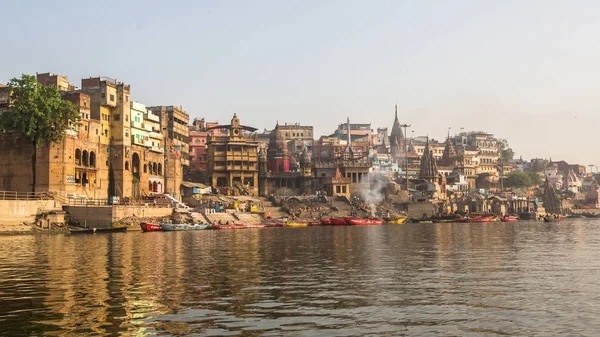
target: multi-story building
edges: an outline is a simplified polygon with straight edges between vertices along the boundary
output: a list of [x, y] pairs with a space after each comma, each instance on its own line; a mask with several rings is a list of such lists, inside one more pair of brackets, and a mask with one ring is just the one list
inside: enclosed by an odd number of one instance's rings
[[180, 154], [181, 162], [183, 166], [189, 166], [189, 130], [188, 126], [189, 122], [189, 114], [180, 106], [153, 106], [147, 108], [153, 113], [161, 118], [161, 124], [163, 136], [165, 136], [167, 140], [167, 147], [175, 151]]
[[217, 126], [213, 128], [227, 131], [227, 135], [221, 136], [208, 136], [207, 149], [207, 171], [211, 185], [221, 192], [232, 194], [242, 193], [243, 194], [258, 195], [259, 172], [258, 161], [258, 153], [259, 143], [256, 137], [247, 134], [257, 130], [251, 127], [241, 125], [239, 118], [234, 114], [230, 125]]
[[206, 172], [207, 166], [206, 147], [207, 149], [207, 137], [210, 135], [221, 136], [221, 129], [218, 128], [218, 122], [206, 122], [204, 118], [200, 119], [195, 119], [193, 123], [189, 127], [189, 139], [190, 169], [202, 172]]
[[130, 109], [131, 113], [131, 141], [132, 145], [144, 146], [150, 148], [149, 137], [149, 133], [152, 129], [144, 124], [144, 114], [147, 112], [146, 107], [144, 104], [138, 102], [132, 101]]

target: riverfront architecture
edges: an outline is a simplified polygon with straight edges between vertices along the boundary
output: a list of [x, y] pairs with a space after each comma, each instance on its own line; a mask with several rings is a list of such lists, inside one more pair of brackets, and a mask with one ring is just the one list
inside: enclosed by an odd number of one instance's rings
[[[259, 197], [263, 200], [296, 197], [318, 200], [329, 197], [339, 198], [352, 205], [359, 199], [369, 203], [391, 202], [396, 204], [386, 211], [402, 209], [410, 211], [411, 205], [426, 202], [436, 205], [439, 212], [516, 212], [539, 208], [535, 197], [555, 211], [576, 208], [600, 208], [600, 175], [588, 173], [585, 165], [536, 158], [529, 161], [514, 158], [506, 142], [484, 131], [462, 131], [439, 140], [428, 136], [408, 136], [410, 130], [396, 107], [389, 115], [390, 124], [374, 127], [367, 121], [352, 121], [348, 118], [326, 135], [315, 135], [313, 126], [275, 121], [272, 128], [257, 132], [257, 128], [242, 124], [237, 113], [233, 114], [228, 125], [198, 117], [192, 118], [182, 106], [172, 105], [149, 106], [134, 99], [130, 84], [106, 77], [82, 78], [80, 88], [70, 83], [67, 77], [50, 73], [40, 73], [36, 78], [42, 85], [56, 87], [64, 99], [79, 105], [80, 120], [67, 128], [63, 141], [38, 147], [35, 191], [62, 195], [64, 199], [87, 203], [121, 203], [129, 201], [157, 204], [157, 196], [201, 206], [206, 195]], [[0, 191], [27, 192], [32, 190], [32, 146], [17, 133], [7, 129], [0, 138]], [[11, 107], [11, 87], [0, 85], [0, 112]], [[375, 190], [378, 197], [369, 196]], [[335, 209], [344, 209], [341, 203]]]

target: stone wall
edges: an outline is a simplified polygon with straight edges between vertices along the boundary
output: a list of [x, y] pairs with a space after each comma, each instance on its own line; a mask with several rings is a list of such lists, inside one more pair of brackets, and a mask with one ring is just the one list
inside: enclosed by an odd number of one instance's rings
[[172, 214], [172, 208], [129, 206], [66, 206], [64, 207], [67, 212], [70, 219], [78, 221], [80, 225], [87, 224], [88, 227], [109, 227], [120, 219], [134, 216], [139, 218], [146, 217], [164, 217]]
[[57, 202], [53, 200], [0, 200], [0, 224], [6, 225], [27, 222], [33, 222], [37, 214], [43, 212], [55, 210], [61, 210], [61, 205]]

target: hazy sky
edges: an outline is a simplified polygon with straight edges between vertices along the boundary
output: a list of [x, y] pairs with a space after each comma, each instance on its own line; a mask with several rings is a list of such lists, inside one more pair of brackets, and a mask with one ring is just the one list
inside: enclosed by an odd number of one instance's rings
[[494, 1], [488, 0], [458, 1], [308, 1], [58, 1], [3, 0], [0, 13], [3, 32], [0, 53], [0, 82], [23, 73], [52, 72], [66, 76], [78, 86], [82, 77], [107, 76], [132, 84], [132, 98], [148, 105], [182, 105], [194, 117], [228, 123], [235, 111], [243, 123], [260, 128], [272, 128], [276, 121], [314, 125], [316, 134], [330, 133], [349, 116], [356, 123], [372, 123], [372, 129], [393, 124], [394, 104], [398, 103], [401, 122], [412, 124], [415, 135], [429, 135], [437, 139], [444, 138], [448, 129], [485, 130], [508, 140], [518, 155], [525, 157], [550, 157], [585, 164], [600, 164], [599, 134], [600, 120], [600, 1]]

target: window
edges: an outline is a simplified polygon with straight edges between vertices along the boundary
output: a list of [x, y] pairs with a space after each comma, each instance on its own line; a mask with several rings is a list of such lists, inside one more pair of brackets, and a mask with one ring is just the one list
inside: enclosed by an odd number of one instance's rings
[[99, 130], [98, 129], [94, 130], [96, 131], [96, 135], [100, 134], [99, 133]]
[[120, 121], [120, 114], [116, 114], [115, 116], [114, 114], [114, 121]]
[[125, 137], [129, 137], [129, 133], [127, 131], [125, 134]]
[[125, 115], [125, 121], [128, 122], [128, 117], [129, 116]]
[[102, 93], [101, 98], [105, 98], [106, 97], [105, 93]]
[[127, 160], [125, 163], [125, 170], [129, 170], [129, 164]]
[[114, 94], [111, 94], [110, 97], [110, 101], [113, 102], [115, 101], [115, 97]]

